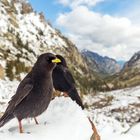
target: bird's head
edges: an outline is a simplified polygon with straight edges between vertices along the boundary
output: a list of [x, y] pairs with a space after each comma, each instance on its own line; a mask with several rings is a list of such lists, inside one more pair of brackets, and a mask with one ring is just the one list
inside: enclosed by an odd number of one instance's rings
[[56, 56], [61, 62], [56, 63], [59, 65], [64, 65], [62, 66], [67, 67], [67, 65], [66, 61], [63, 56], [59, 55], [56, 55]]
[[41, 54], [38, 58], [36, 64], [37, 65], [43, 69], [43, 68], [49, 70], [53, 70], [54, 66], [55, 68], [56, 63], [60, 63], [62, 61], [53, 54], [51, 53], [43, 53], [45, 54]]

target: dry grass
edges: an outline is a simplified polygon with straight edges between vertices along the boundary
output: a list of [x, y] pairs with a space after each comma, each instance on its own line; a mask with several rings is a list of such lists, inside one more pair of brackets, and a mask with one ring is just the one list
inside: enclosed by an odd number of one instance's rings
[[98, 101], [93, 103], [91, 106], [95, 108], [93, 109], [97, 109], [102, 108], [108, 106], [110, 106], [112, 101], [114, 97], [112, 96], [108, 96], [104, 98], [102, 98]]

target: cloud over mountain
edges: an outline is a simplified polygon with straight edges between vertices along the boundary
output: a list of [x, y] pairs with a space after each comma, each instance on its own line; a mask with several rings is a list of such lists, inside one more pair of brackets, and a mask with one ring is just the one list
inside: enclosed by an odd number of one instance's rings
[[66, 32], [67, 35], [75, 42], [79, 49], [83, 49], [86, 48], [90, 50], [94, 51], [103, 55], [106, 55], [119, 60], [128, 60], [133, 54], [139, 50], [140, 38], [139, 40], [140, 32], [140, 27], [132, 23], [131, 20], [125, 17], [117, 17], [106, 14], [97, 13], [92, 10], [91, 10], [85, 6], [78, 6], [72, 10], [71, 11], [66, 13], [60, 14], [56, 21], [59, 26], [64, 28]]

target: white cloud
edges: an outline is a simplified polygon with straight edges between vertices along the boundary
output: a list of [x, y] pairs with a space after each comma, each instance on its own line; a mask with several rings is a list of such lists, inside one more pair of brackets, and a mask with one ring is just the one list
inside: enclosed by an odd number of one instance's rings
[[106, 55], [116, 59], [119, 60], [128, 60], [135, 52], [140, 50], [140, 27], [133, 25], [131, 21], [127, 18], [123, 17], [115, 17], [108, 15], [103, 15], [89, 10], [87, 7], [83, 6], [79, 6], [72, 10], [71, 12], [64, 14], [59, 15], [58, 19], [57, 20], [57, 24], [67, 30], [67, 34], [76, 44], [79, 49], [83, 49], [85, 48], [97, 52], [102, 55]]
[[59, 3], [65, 6], [67, 6], [73, 8], [78, 7], [76, 6], [84, 5], [90, 7], [94, 6], [98, 3], [103, 1], [105, 0], [57, 0], [58, 2]]

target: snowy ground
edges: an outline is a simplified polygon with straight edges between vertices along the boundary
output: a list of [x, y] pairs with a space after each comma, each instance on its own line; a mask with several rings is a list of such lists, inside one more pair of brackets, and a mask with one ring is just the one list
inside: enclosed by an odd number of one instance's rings
[[140, 140], [140, 134], [138, 133], [138, 129], [140, 132], [140, 122], [138, 125], [138, 121], [140, 118], [140, 86], [137, 86], [137, 87], [120, 90], [116, 90], [108, 92], [101, 92], [91, 96], [92, 95], [86, 96], [84, 97], [84, 101], [90, 106], [88, 110], [91, 114], [96, 125], [97, 126], [103, 140], [111, 140], [113, 136], [113, 139], [122, 140], [126, 140], [124, 139], [131, 140], [135, 140], [139, 139]]
[[45, 140], [79, 140], [89, 140], [92, 134], [91, 126], [90, 125], [86, 116], [80, 107], [79, 107], [74, 103], [69, 99], [71, 98], [60, 97], [62, 98], [55, 98], [51, 103], [47, 111], [43, 113], [39, 118], [38, 116], [39, 125], [36, 125], [34, 121], [29, 119], [25, 121], [23, 121], [24, 133], [25, 134], [19, 134], [18, 131], [18, 124], [16, 119], [13, 120], [6, 125], [2, 128], [0, 130], [0, 140], [17, 140], [18, 138], [21, 140], [29, 139], [32, 140], [40, 140], [38, 139]]
[[[61, 97], [57, 97], [53, 100], [51, 102], [48, 109], [42, 115], [38, 117], [39, 125], [35, 125], [34, 120], [29, 119], [23, 121], [24, 134], [18, 134], [18, 124], [16, 119], [14, 119], [5, 125], [4, 127], [0, 128], [0, 140], [18, 140], [16, 139], [25, 140], [25, 139], [36, 140], [40, 139], [43, 140], [90, 140], [92, 133], [91, 127], [88, 121], [86, 114], [89, 114], [93, 119], [100, 134], [102, 140], [112, 140], [112, 138], [115, 140], [140, 140], [140, 132], [139, 134], [140, 127], [140, 123], [135, 123], [140, 117], [140, 87], [136, 87], [130, 89], [120, 90], [103, 93], [99, 93], [93, 96], [88, 96], [84, 97], [84, 101], [88, 103], [90, 106], [88, 110], [90, 112], [82, 111], [80, 107], [74, 102], [69, 98]], [[9, 80], [0, 80], [0, 113], [4, 111], [10, 98], [15, 92], [18, 85], [17, 81], [10, 82]]]
[[[18, 139], [23, 140], [27, 139], [34, 140], [40, 140], [38, 139], [45, 140], [89, 140], [92, 134], [92, 131], [91, 126], [88, 120], [86, 115], [78, 105], [69, 98], [61, 97], [57, 97], [53, 100], [52, 100], [47, 111], [42, 114], [42, 115], [38, 117], [39, 125], [35, 124], [34, 120], [29, 119], [23, 121], [24, 132], [26, 133], [22, 134], [19, 134], [18, 129], [18, 124], [16, 119], [14, 119], [5, 125], [4, 127], [0, 128], [0, 140], [16, 140]], [[17, 81], [11, 82], [7, 80], [7, 81], [0, 80], [0, 110], [2, 113], [5, 109], [7, 105], [7, 103], [9, 99], [15, 92], [18, 83]]]

